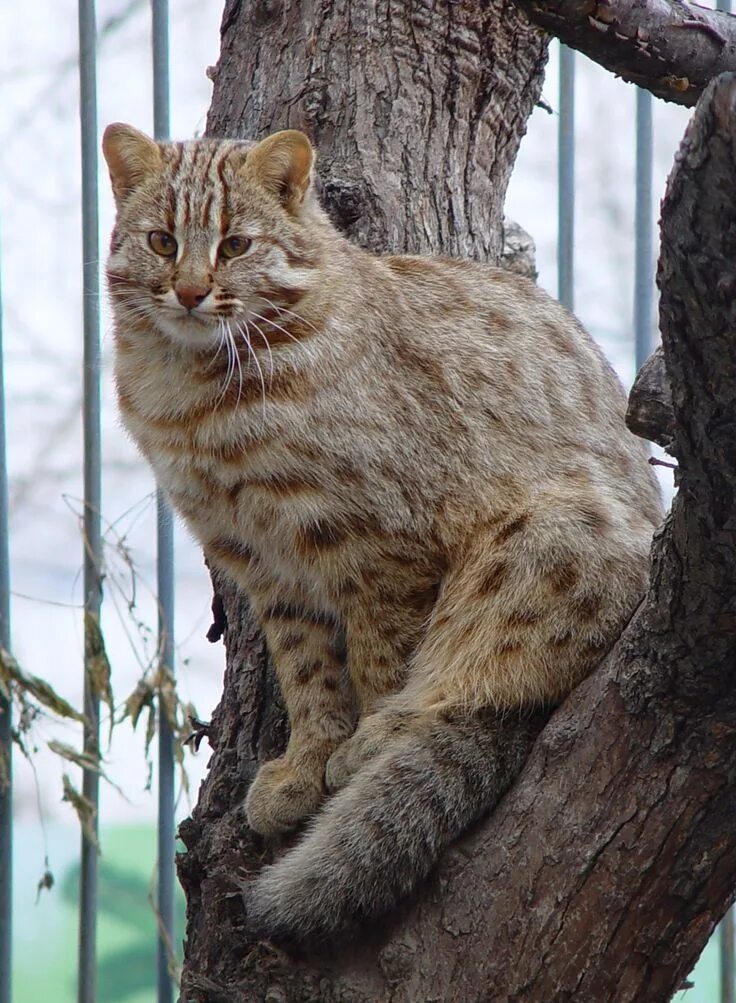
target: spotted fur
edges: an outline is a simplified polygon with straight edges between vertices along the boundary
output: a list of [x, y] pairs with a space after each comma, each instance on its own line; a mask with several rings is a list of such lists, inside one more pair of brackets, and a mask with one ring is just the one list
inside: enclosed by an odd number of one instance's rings
[[261, 933], [303, 939], [387, 909], [431, 867], [442, 848], [499, 796], [502, 754], [487, 716], [554, 704], [591, 670], [629, 617], [643, 590], [650, 537], [661, 509], [643, 446], [624, 429], [624, 395], [599, 351], [573, 318], [534, 285], [519, 276], [477, 264], [436, 258], [372, 256], [343, 239], [329, 223], [309, 187], [314, 152], [304, 135], [286, 131], [255, 145], [227, 140], [157, 144], [130, 127], [114, 125], [103, 141], [119, 211], [107, 269], [116, 327], [116, 383], [124, 423], [212, 562], [245, 590], [263, 626], [290, 716], [291, 736], [285, 756], [262, 766], [245, 803], [249, 824], [267, 837], [315, 817], [304, 840], [254, 881], [246, 897], [249, 919]]

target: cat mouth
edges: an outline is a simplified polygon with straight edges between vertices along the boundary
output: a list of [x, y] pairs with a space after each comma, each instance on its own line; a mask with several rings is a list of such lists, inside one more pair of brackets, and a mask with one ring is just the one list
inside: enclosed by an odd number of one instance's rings
[[207, 347], [217, 342], [218, 320], [217, 315], [211, 313], [205, 314], [163, 307], [157, 313], [155, 324], [159, 332], [167, 338], [176, 343], [195, 348]]
[[167, 320], [182, 324], [193, 324], [209, 327], [214, 326], [218, 320], [218, 315], [211, 313], [205, 313], [195, 310], [178, 309], [174, 307], [163, 306], [162, 310], [167, 316]]

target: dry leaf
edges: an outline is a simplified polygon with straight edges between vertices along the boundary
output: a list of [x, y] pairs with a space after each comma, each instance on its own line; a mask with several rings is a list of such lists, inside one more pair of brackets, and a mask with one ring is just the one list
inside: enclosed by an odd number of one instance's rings
[[84, 770], [93, 772], [102, 778], [124, 798], [128, 800], [121, 788], [110, 779], [101, 766], [99, 758], [87, 752], [79, 751], [73, 747], [56, 740], [52, 740], [47, 743], [49, 749], [56, 754]]
[[100, 852], [99, 844], [95, 827], [96, 817], [96, 808], [92, 802], [75, 788], [68, 775], [64, 774], [62, 778], [63, 788], [63, 795], [62, 800], [70, 803], [77, 815], [83, 831], [89, 843], [95, 847], [98, 853]]
[[47, 868], [39, 881], [37, 885], [37, 891], [36, 904], [38, 904], [41, 894], [45, 890], [50, 890], [53, 888], [55, 881], [53, 873]]
[[120, 719], [121, 722], [130, 717], [132, 726], [135, 729], [143, 709], [147, 707], [150, 708], [154, 705], [154, 688], [152, 683], [144, 676], [138, 682], [134, 690], [126, 699], [123, 706], [123, 713]]
[[65, 743], [60, 742], [56, 740], [52, 740], [47, 743], [50, 750], [66, 760], [75, 764], [84, 770], [89, 770], [101, 776], [103, 775], [98, 758], [90, 753], [79, 751]]
[[21, 689], [32, 696], [43, 705], [60, 716], [84, 723], [85, 717], [55, 692], [48, 682], [24, 671], [13, 656], [5, 648], [0, 648], [0, 677], [6, 685], [11, 681], [16, 682]]
[[113, 724], [114, 704], [111, 683], [111, 666], [107, 655], [103, 636], [97, 617], [89, 612], [85, 612], [85, 671], [92, 693], [107, 705], [110, 713], [110, 731], [112, 731]]

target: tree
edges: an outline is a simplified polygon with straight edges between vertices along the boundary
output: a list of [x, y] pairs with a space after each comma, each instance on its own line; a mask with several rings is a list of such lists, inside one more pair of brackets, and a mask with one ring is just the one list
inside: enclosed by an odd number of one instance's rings
[[[215, 576], [216, 637], [224, 628], [228, 655], [224, 692], [209, 731], [215, 752], [193, 816], [181, 828], [187, 851], [180, 859], [180, 875], [189, 901], [183, 1001], [482, 1001], [656, 1001], [669, 999], [689, 970], [736, 890], [736, 815], [729, 803], [736, 788], [736, 693], [732, 681], [736, 643], [736, 418], [736, 358], [728, 334], [736, 329], [732, 235], [736, 230], [736, 79], [726, 76], [711, 86], [701, 99], [668, 187], [663, 216], [661, 323], [672, 403], [656, 373], [632, 400], [632, 420], [652, 438], [666, 438], [678, 463], [678, 496], [653, 545], [651, 583], [641, 606], [604, 663], [568, 699], [538, 736], [517, 722], [508, 722], [509, 771], [522, 773], [494, 813], [446, 854], [436, 874], [393, 916], [339, 951], [296, 958], [248, 939], [239, 890], [268, 851], [245, 827], [240, 807], [258, 761], [279, 753], [287, 736], [284, 712], [260, 635], [244, 600]], [[417, 5], [228, 0], [208, 133], [256, 137], [285, 126], [304, 129], [319, 146], [322, 193], [334, 220], [364, 246], [397, 251], [441, 251], [497, 261], [502, 245], [502, 208], [507, 180], [529, 115], [540, 91], [547, 39], [525, 16], [554, 6], [563, 24], [565, 4], [517, 4], [504, 0]], [[651, 18], [670, 16], [667, 3], [649, 0]]]

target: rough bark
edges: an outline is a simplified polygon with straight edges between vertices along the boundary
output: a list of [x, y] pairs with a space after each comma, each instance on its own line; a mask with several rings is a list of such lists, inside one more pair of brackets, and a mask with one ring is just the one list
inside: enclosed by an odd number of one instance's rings
[[509, 0], [420, 4], [383, 0], [370, 4], [285, 0], [228, 0], [223, 19], [221, 57], [213, 73], [215, 86], [207, 133], [256, 138], [280, 128], [299, 128], [317, 141], [323, 197], [335, 222], [364, 247], [415, 253], [437, 252], [495, 260], [499, 254], [504, 193], [529, 112], [537, 99], [547, 50], [544, 33], [530, 25]]
[[632, 82], [673, 103], [693, 106], [711, 79], [720, 73], [736, 70], [736, 18], [724, 12], [714, 11], [679, 0], [539, 0], [514, 0], [531, 21], [558, 37], [569, 46], [580, 51], [627, 81]]
[[627, 427], [638, 436], [658, 444], [669, 450], [672, 445], [675, 421], [672, 400], [672, 395], [667, 372], [663, 348], [659, 345], [645, 362], [637, 375], [630, 392], [626, 417]]
[[[704, 99], [668, 191], [661, 272], [663, 332], [676, 421], [673, 450], [679, 462], [680, 489], [672, 514], [655, 542], [651, 588], [642, 607], [605, 663], [566, 703], [543, 731], [517, 783], [492, 816], [446, 855], [436, 875], [395, 915], [355, 943], [320, 957], [292, 959], [245, 936], [239, 887], [265, 856], [264, 847], [247, 832], [239, 808], [258, 761], [278, 753], [287, 735], [283, 710], [261, 639], [243, 602], [225, 582], [216, 582], [227, 614], [228, 661], [223, 698], [212, 722], [215, 753], [193, 817], [181, 827], [187, 848], [179, 869], [188, 898], [188, 935], [182, 993], [185, 1003], [335, 1001], [592, 1001], [665, 1000], [678, 985], [728, 904], [736, 881], [736, 814], [731, 807], [736, 781], [736, 696], [732, 681], [736, 634], [736, 479], [733, 398], [736, 387], [734, 323], [730, 235], [736, 231], [734, 83], [728, 79]], [[497, 252], [502, 197], [523, 124], [537, 94], [544, 45], [503, 2], [488, 5], [474, 20], [465, 4], [438, 5], [415, 24], [405, 5], [375, 6], [369, 26], [349, 5], [234, 3], [228, 5], [210, 130], [252, 136], [287, 124], [308, 129], [322, 149], [324, 188], [336, 219], [371, 246], [493, 255]], [[483, 210], [461, 192], [469, 154], [444, 148], [448, 118], [465, 116], [464, 136], [478, 107], [494, 131], [493, 173], [475, 172]], [[371, 135], [378, 71], [412, 102], [379, 139]], [[509, 721], [509, 742], [525, 750], [532, 737]], [[412, 115], [432, 106], [430, 133], [424, 138]], [[345, 215], [344, 191], [359, 191], [355, 214]], [[476, 93], [482, 79], [489, 92], [481, 105], [461, 105]], [[481, 41], [490, 27], [495, 29], [492, 55]], [[421, 155], [430, 143], [442, 153], [436, 162]], [[299, 26], [320, 24], [318, 39]], [[323, 102], [313, 103], [314, 78]], [[289, 58], [278, 62], [286, 38]]]

